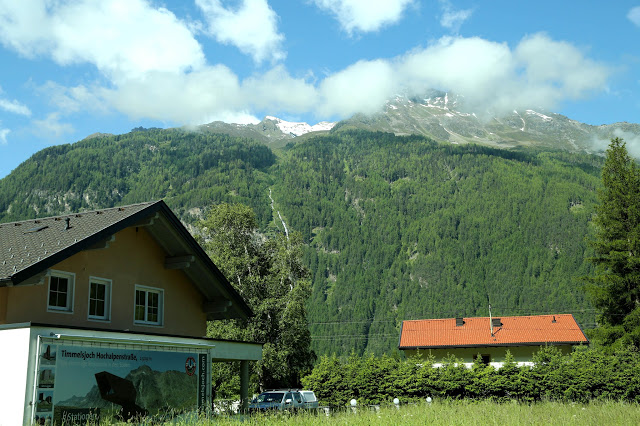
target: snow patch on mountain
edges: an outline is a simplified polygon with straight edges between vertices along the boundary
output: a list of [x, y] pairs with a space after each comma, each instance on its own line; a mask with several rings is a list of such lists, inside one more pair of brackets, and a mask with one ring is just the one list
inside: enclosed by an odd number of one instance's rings
[[327, 131], [332, 129], [336, 123], [323, 121], [312, 126], [305, 122], [289, 122], [272, 116], [268, 116], [264, 119], [276, 122], [277, 127], [285, 134], [290, 134], [294, 136], [300, 136], [310, 132], [323, 131]]
[[526, 110], [527, 115], [528, 114], [537, 116], [541, 118], [545, 121], [550, 121], [553, 119], [550, 117], [532, 110]]

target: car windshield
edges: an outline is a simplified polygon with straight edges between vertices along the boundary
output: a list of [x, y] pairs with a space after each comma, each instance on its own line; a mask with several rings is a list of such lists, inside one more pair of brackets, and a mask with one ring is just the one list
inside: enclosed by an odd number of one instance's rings
[[282, 392], [267, 392], [260, 394], [257, 398], [257, 402], [281, 402], [284, 395], [284, 393]]

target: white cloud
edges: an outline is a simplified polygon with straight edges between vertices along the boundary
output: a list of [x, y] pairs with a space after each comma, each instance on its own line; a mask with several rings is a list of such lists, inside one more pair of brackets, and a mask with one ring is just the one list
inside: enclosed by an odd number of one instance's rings
[[0, 145], [5, 145], [8, 143], [7, 139], [7, 135], [11, 132], [10, 131], [9, 129], [4, 129], [0, 128]]
[[303, 78], [295, 78], [290, 75], [282, 65], [273, 68], [264, 74], [254, 75], [247, 79], [242, 84], [242, 95], [253, 109], [270, 111], [273, 115], [280, 112], [301, 113], [310, 112], [317, 101], [317, 91], [313, 84], [309, 83]]
[[267, 0], [242, 0], [240, 6], [235, 10], [223, 6], [221, 0], [195, 0], [197, 4], [206, 16], [208, 27], [208, 33], [221, 43], [234, 45], [244, 53], [251, 56], [256, 63], [260, 63], [266, 60], [276, 62], [284, 59], [286, 55], [282, 49], [283, 35], [279, 33], [277, 28], [278, 16], [270, 7]]
[[7, 99], [0, 98], [0, 109], [13, 113], [26, 116], [30, 116], [31, 112], [29, 108], [19, 102], [15, 100], [11, 101]]
[[640, 160], [640, 137], [636, 134], [630, 132], [626, 132], [620, 129], [614, 130], [614, 136], [624, 139], [628, 151], [630, 155]]
[[[256, 114], [315, 115], [321, 119], [345, 118], [356, 112], [374, 112], [382, 108], [386, 100], [396, 94], [419, 95], [430, 89], [448, 90], [464, 95], [468, 108], [500, 112], [525, 107], [553, 108], [564, 100], [580, 98], [605, 87], [610, 70], [589, 58], [572, 44], [553, 40], [543, 33], [524, 38], [516, 47], [479, 38], [445, 37], [423, 48], [416, 49], [396, 58], [359, 61], [320, 80], [292, 76], [283, 65], [276, 65], [266, 72], [242, 79], [226, 65], [206, 65], [203, 53], [189, 26], [164, 9], [157, 9], [145, 0], [64, 1], [50, 2], [33, 0], [28, 7], [22, 2], [0, 3], [0, 42], [27, 56], [48, 56], [61, 64], [92, 63], [107, 80], [67, 88], [51, 81], [41, 87], [60, 111], [33, 122], [46, 133], [58, 135], [72, 131], [72, 126], [59, 120], [62, 114], [97, 108], [112, 109], [134, 118], [147, 118], [175, 124], [200, 124], [216, 120], [248, 122], [257, 120]], [[277, 17], [264, 0], [243, 0], [239, 9], [233, 12], [223, 8], [219, 0], [197, 0], [209, 18], [210, 32], [217, 34], [227, 33], [228, 41], [244, 49], [258, 61], [279, 59], [281, 38], [276, 29]], [[337, 14], [347, 31], [372, 31], [399, 19], [412, 0], [379, 2], [348, 0], [315, 0], [318, 5]], [[26, 107], [15, 101], [6, 100], [0, 108], [26, 114]], [[240, 29], [254, 22], [257, 31], [243, 38]], [[252, 4], [269, 16], [259, 17]], [[262, 37], [265, 44], [253, 43]]]
[[[31, 115], [31, 111], [28, 107], [16, 100], [11, 100], [1, 97], [0, 98], [0, 109], [4, 110], [8, 112], [20, 115], [29, 116]], [[0, 87], [0, 96], [3, 92], [2, 86]]]
[[513, 50], [504, 43], [497, 43], [478, 38], [444, 38], [424, 49], [411, 52], [402, 59], [399, 67], [408, 90], [414, 94], [429, 87], [444, 90], [449, 90], [464, 95], [467, 108], [485, 110], [490, 109], [497, 113], [525, 107], [540, 107], [552, 109], [565, 100], [582, 98], [595, 91], [604, 89], [611, 70], [605, 66], [589, 59], [579, 50], [569, 43], [554, 41], [543, 33], [524, 38]]
[[541, 33], [524, 39], [513, 49], [505, 43], [498, 43], [478, 38], [446, 37], [425, 48], [415, 50], [391, 60], [360, 61], [319, 81], [294, 77], [281, 65], [242, 80], [230, 69], [224, 65], [206, 66], [190, 73], [148, 72], [143, 78], [131, 79], [109, 88], [75, 88], [65, 92], [66, 98], [78, 103], [89, 102], [107, 105], [134, 118], [147, 118], [183, 124], [199, 124], [217, 120], [241, 122], [256, 121], [256, 114], [312, 114], [321, 119], [347, 117], [356, 112], [372, 113], [381, 109], [387, 99], [396, 94], [421, 95], [429, 89], [449, 90], [464, 95], [466, 109], [481, 114], [489, 112], [495, 114], [528, 107], [552, 109], [565, 100], [586, 97], [590, 92], [604, 89], [610, 72], [608, 68], [587, 58], [580, 50], [568, 43], [555, 41]]
[[640, 27], [640, 6], [639, 6], [631, 8], [627, 14], [627, 18], [635, 25], [639, 27]]
[[220, 119], [224, 115], [240, 114], [246, 110], [246, 104], [241, 98], [238, 78], [230, 69], [222, 65], [203, 68], [195, 72], [179, 74], [164, 72], [149, 72], [141, 79], [131, 79], [119, 85], [116, 89], [102, 88], [96, 93], [109, 105], [133, 118], [148, 118], [163, 121], [171, 121], [186, 124], [203, 123]]
[[250, 111], [289, 112], [301, 113], [313, 111], [316, 103], [317, 93], [315, 87], [303, 79], [290, 76], [283, 66], [277, 66], [263, 74], [257, 74], [242, 81], [228, 68], [222, 65], [206, 67], [198, 71], [179, 76], [169, 73], [150, 73], [143, 79], [130, 80], [116, 89], [102, 88], [97, 92], [103, 102], [134, 118], [147, 118], [184, 124], [199, 124], [215, 121], [243, 123], [261, 121]]
[[415, 0], [312, 0], [318, 7], [333, 14], [347, 33], [352, 34], [355, 32], [370, 32], [380, 30], [382, 27], [396, 23], [401, 19], [405, 11]]
[[348, 116], [357, 112], [368, 113], [376, 112], [396, 90], [398, 86], [396, 79], [394, 66], [387, 61], [378, 60], [374, 61], [361, 61], [337, 73], [326, 78], [320, 85], [320, 102], [317, 108], [318, 113], [323, 116], [337, 115], [343, 117]]
[[[624, 139], [628, 153], [633, 157], [640, 160], [640, 136], [631, 132], [626, 132], [621, 129], [615, 129], [612, 136]], [[602, 139], [596, 136], [590, 140], [592, 149], [596, 152], [603, 152], [607, 150], [611, 141], [610, 139]]]
[[472, 9], [458, 10], [454, 10], [453, 6], [450, 0], [439, 0], [441, 7], [442, 11], [442, 15], [440, 19], [440, 24], [444, 27], [449, 29], [456, 33], [458, 32], [461, 26], [467, 19], [471, 17], [473, 11]]
[[141, 76], [148, 71], [183, 72], [199, 68], [205, 64], [204, 55], [200, 46], [186, 24], [177, 19], [173, 13], [163, 8], [155, 8], [147, 0], [59, 1], [34, 0], [27, 2], [1, 2], [0, 7], [0, 42], [27, 57], [48, 56], [61, 65], [88, 63], [95, 65], [100, 71], [114, 81]]
[[33, 119], [32, 124], [34, 125], [33, 132], [38, 135], [45, 138], [57, 138], [65, 134], [73, 133], [74, 129], [72, 125], [68, 123], [64, 123], [60, 122], [60, 113], [50, 113], [44, 119], [40, 120]]
[[52, 81], [48, 81], [35, 89], [48, 99], [52, 105], [56, 107], [63, 113], [68, 114], [80, 111], [92, 110], [93, 111], [106, 112], [110, 109], [105, 105], [103, 99], [96, 95], [100, 90], [99, 86], [91, 87], [84, 85], [80, 85], [72, 87], [66, 87]]

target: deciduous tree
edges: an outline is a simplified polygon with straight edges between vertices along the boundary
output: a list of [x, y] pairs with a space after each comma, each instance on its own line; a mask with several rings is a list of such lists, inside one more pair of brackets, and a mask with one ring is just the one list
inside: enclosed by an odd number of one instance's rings
[[250, 207], [240, 204], [224, 204], [212, 206], [207, 218], [199, 224], [204, 236], [203, 245], [212, 259], [251, 307], [255, 315], [247, 321], [236, 320], [224, 322], [208, 329], [208, 335], [213, 337], [263, 342], [263, 359], [255, 364], [254, 372], [261, 388], [300, 386], [300, 374], [306, 374], [312, 367], [316, 357], [310, 348], [310, 339], [305, 304], [310, 292], [308, 273], [301, 261], [301, 250], [302, 240], [299, 234], [293, 233], [288, 237], [282, 234], [269, 238], [259, 233], [256, 218]]

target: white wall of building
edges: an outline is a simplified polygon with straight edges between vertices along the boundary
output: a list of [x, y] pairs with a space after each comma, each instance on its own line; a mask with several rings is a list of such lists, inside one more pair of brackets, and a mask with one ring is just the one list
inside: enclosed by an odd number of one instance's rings
[[23, 418], [30, 398], [27, 393], [34, 391], [27, 386], [28, 377], [32, 377], [34, 373], [29, 371], [30, 359], [29, 355], [30, 345], [30, 328], [0, 329], [0, 426], [12, 426], [24, 424]]

